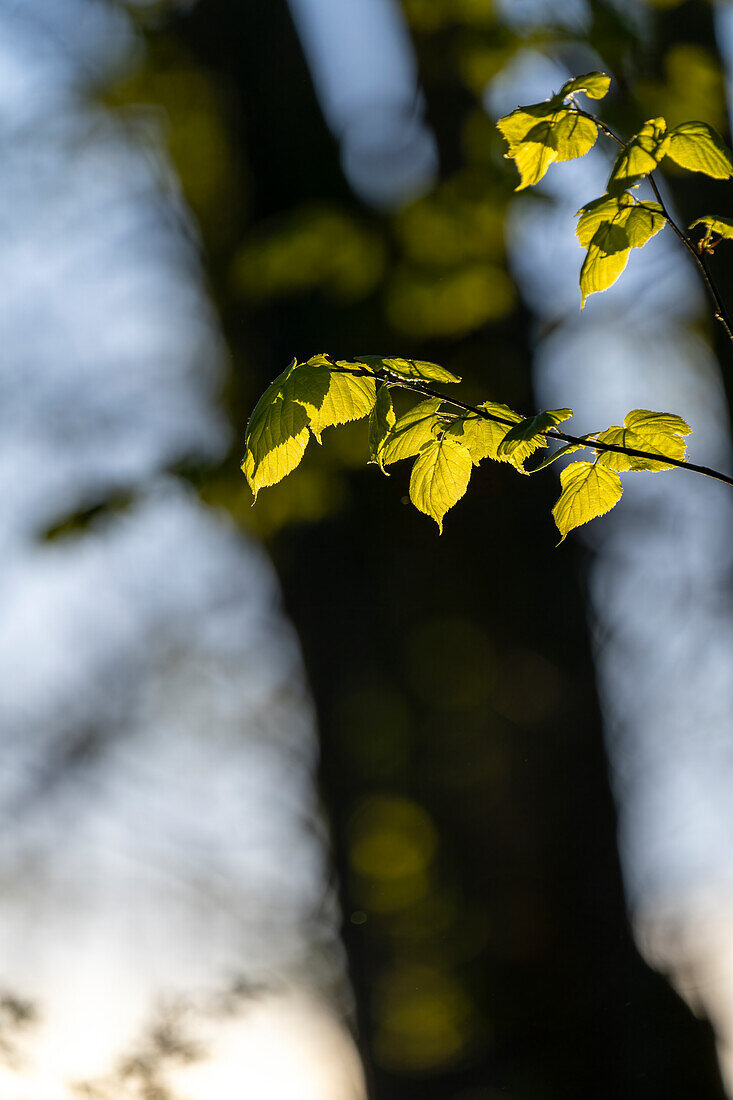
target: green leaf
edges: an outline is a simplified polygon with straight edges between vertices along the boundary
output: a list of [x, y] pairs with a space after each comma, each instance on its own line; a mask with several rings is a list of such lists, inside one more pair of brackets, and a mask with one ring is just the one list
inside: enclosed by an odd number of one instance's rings
[[698, 121], [690, 121], [677, 126], [669, 132], [665, 155], [677, 164], [692, 171], [696, 171], [717, 179], [726, 179], [733, 176], [733, 161], [730, 153], [719, 134], [706, 123]]
[[356, 364], [364, 364], [374, 371], [385, 370], [400, 377], [422, 381], [433, 381], [441, 383], [459, 383], [461, 379], [440, 365], [423, 361], [401, 358], [386, 358], [375, 356], [361, 356], [356, 358]]
[[576, 234], [581, 245], [588, 247], [599, 228], [609, 223], [623, 228], [626, 234], [628, 247], [641, 247], [653, 236], [663, 228], [665, 220], [661, 205], [657, 202], [645, 201], [636, 201], [627, 191], [617, 196], [604, 195], [581, 208], [578, 212], [579, 219]]
[[532, 445], [532, 451], [547, 446], [547, 440], [542, 433], [555, 427], [572, 416], [572, 409], [561, 409], [548, 411], [539, 413], [534, 416], [525, 418], [518, 424], [507, 432], [499, 445], [498, 456], [511, 456], [520, 444]]
[[659, 163], [667, 151], [668, 137], [665, 118], [660, 117], [646, 122], [639, 132], [626, 144], [619, 154], [613, 167], [607, 187], [608, 194], [615, 195], [635, 185], [641, 179], [657, 168]]
[[565, 83], [555, 98], [561, 101], [573, 94], [582, 93], [591, 98], [598, 100], [604, 98], [610, 88], [610, 77], [602, 72], [592, 72], [571, 79]]
[[456, 417], [448, 429], [448, 433], [456, 436], [469, 450], [475, 465], [486, 458], [511, 464], [521, 473], [525, 474], [524, 463], [529, 456], [543, 444], [535, 438], [519, 440], [511, 447], [502, 449], [501, 445], [507, 434], [508, 425], [504, 422], [509, 421], [515, 425], [522, 425], [526, 419], [505, 405], [487, 401], [478, 406], [494, 416], [499, 417], [499, 421], [483, 418], [472, 412]]
[[666, 220], [659, 202], [641, 201], [633, 205], [626, 218], [624, 227], [631, 247], [636, 248], [642, 247], [650, 239], [664, 227]]
[[[499, 457], [498, 448], [507, 430], [508, 425], [469, 412], [456, 417], [446, 431], [469, 449], [474, 465], [487, 458], [499, 461], [512, 461], [507, 457]], [[486, 402], [481, 407], [505, 420], [519, 422], [522, 418], [506, 406]]]
[[383, 471], [383, 465], [379, 455], [379, 451], [385, 440], [390, 430], [395, 424], [396, 418], [389, 386], [385, 384], [378, 389], [375, 405], [370, 415], [369, 424], [369, 445], [370, 461], [377, 463]]
[[310, 429], [319, 441], [321, 434], [326, 427], [337, 425], [360, 419], [370, 414], [376, 399], [376, 385], [373, 378], [356, 376], [323, 367], [306, 367], [302, 368], [304, 378], [306, 371], [312, 371], [315, 377], [319, 372], [324, 372], [328, 379], [328, 388], [320, 404], [314, 401], [315, 407], [311, 414]]
[[588, 296], [606, 289], [616, 281], [625, 268], [628, 260], [630, 249], [626, 232], [623, 226], [605, 222], [596, 230], [581, 268], [579, 283], [582, 296], [581, 309], [583, 309]]
[[580, 285], [583, 296], [582, 309], [589, 294], [604, 290], [614, 283], [625, 268], [630, 247], [641, 247], [664, 226], [665, 220], [661, 206], [655, 202], [636, 202], [630, 194], [624, 192], [619, 195], [604, 195], [581, 208], [576, 233], [581, 244], [589, 249], [581, 270]]
[[[682, 418], [674, 414], [653, 412], [648, 410], [633, 410], [625, 417], [624, 426], [612, 426], [596, 436], [598, 442], [640, 450], [684, 461], [686, 453], [685, 437], [692, 430]], [[656, 472], [674, 468], [667, 463], [608, 451], [599, 453], [597, 461], [601, 465], [617, 471], [643, 471]]]
[[597, 125], [593, 120], [586, 118], [571, 108], [557, 107], [556, 100], [518, 108], [510, 114], [498, 120], [497, 126], [508, 143], [508, 151], [504, 157], [514, 160], [520, 173], [520, 183], [515, 190], [521, 190], [539, 182], [554, 161], [565, 161], [582, 156], [592, 148], [597, 136]]
[[299, 370], [296, 359], [273, 381], [260, 398], [248, 422], [245, 435], [246, 452], [241, 467], [256, 498], [260, 489], [278, 482], [298, 466], [305, 452], [310, 436], [308, 425], [311, 413], [315, 408], [313, 401], [322, 401], [328, 388], [328, 379], [325, 373], [317, 378], [309, 376], [304, 386], [300, 384]]
[[617, 223], [623, 226], [630, 210], [634, 206], [634, 201], [631, 195], [625, 192], [618, 196], [611, 196], [606, 194], [588, 203], [577, 212], [579, 219], [576, 229], [576, 235], [580, 243], [584, 248], [588, 248], [597, 230], [603, 225], [609, 223]]
[[623, 491], [619, 476], [616, 472], [603, 466], [585, 461], [580, 461], [572, 463], [563, 469], [560, 476], [562, 489], [561, 494], [553, 509], [553, 515], [563, 542], [571, 530], [611, 510], [620, 499]]
[[733, 220], [717, 216], [708, 215], [700, 218], [695, 221], [689, 226], [690, 230], [700, 225], [705, 226], [706, 230], [703, 240], [706, 242], [710, 240], [711, 236], [715, 234], [721, 238], [733, 239]]
[[440, 399], [431, 398], [416, 405], [397, 420], [378, 448], [377, 460], [381, 466], [395, 462], [416, 455], [424, 444], [433, 438], [434, 429], [440, 423], [438, 414], [442, 403]]
[[410, 498], [417, 509], [435, 520], [441, 534], [444, 514], [465, 494], [469, 482], [472, 468], [472, 461], [469, 449], [450, 436], [444, 435], [438, 439], [434, 438], [424, 444], [419, 453], [412, 470], [409, 489]]

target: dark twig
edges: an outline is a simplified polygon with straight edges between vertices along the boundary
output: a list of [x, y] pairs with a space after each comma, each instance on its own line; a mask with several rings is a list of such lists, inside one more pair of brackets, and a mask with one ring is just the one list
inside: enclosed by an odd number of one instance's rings
[[[663, 463], [700, 474], [733, 486], [733, 477], [711, 468], [668, 456], [619, 445], [606, 443], [584, 437], [575, 436], [556, 429], [548, 429], [537, 433], [551, 439], [599, 451], [613, 452], [629, 456]], [[343, 366], [328, 356], [329, 362], [340, 371], [360, 377], [373, 377], [380, 381], [429, 397], [433, 397], [486, 420], [492, 421], [512, 428], [517, 426], [516, 422], [489, 412], [479, 406], [472, 405], [442, 393], [430, 386], [417, 380], [411, 380], [389, 371], [386, 367], [375, 372], [365, 367], [362, 369]]]

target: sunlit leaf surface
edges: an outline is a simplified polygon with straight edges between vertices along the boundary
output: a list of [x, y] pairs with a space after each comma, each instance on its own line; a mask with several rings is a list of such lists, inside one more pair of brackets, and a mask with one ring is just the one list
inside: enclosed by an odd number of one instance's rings
[[438, 412], [442, 403], [439, 399], [431, 398], [416, 405], [397, 420], [380, 445], [377, 458], [380, 465], [389, 464], [416, 455], [424, 444], [433, 438], [434, 429], [438, 424]]
[[515, 161], [521, 178], [516, 190], [521, 190], [539, 182], [554, 161], [565, 161], [582, 156], [592, 148], [597, 136], [597, 124], [571, 108], [553, 106], [552, 101], [518, 108], [510, 114], [498, 120], [497, 125], [509, 146], [506, 157]]
[[[596, 436], [598, 441], [666, 456], [680, 460], [686, 457], [686, 445], [684, 437], [692, 431], [683, 419], [675, 414], [654, 412], [647, 410], [633, 410], [625, 417], [624, 426], [613, 426]], [[610, 469], [621, 471], [630, 470], [655, 472], [674, 468], [667, 463], [614, 452], [600, 452], [597, 462]]]
[[571, 530], [589, 521], [610, 511], [621, 498], [623, 490], [618, 473], [601, 465], [583, 461], [570, 463], [561, 473], [562, 493], [553, 509], [553, 515], [561, 535], [561, 543]]
[[469, 450], [452, 437], [446, 435], [438, 439], [432, 439], [423, 446], [413, 467], [409, 490], [410, 498], [417, 509], [434, 519], [442, 533], [444, 514], [466, 493], [473, 465]]
[[702, 173], [717, 179], [726, 179], [733, 176], [733, 160], [720, 135], [706, 123], [698, 121], [690, 121], [677, 126], [669, 132], [665, 155], [679, 165], [690, 170]]
[[624, 147], [620, 152], [613, 167], [608, 183], [607, 190], [610, 194], [616, 195], [635, 185], [645, 176], [654, 171], [667, 151], [668, 141], [667, 126], [664, 118], [660, 117], [647, 121], [640, 130]]

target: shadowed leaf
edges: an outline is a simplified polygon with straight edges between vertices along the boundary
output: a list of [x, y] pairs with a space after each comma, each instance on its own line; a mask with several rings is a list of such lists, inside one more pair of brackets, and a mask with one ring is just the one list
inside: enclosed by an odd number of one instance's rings
[[378, 453], [390, 430], [395, 425], [396, 417], [390, 391], [388, 385], [381, 385], [377, 393], [376, 402], [370, 415], [369, 424], [369, 445], [370, 461], [379, 464], [383, 470], [383, 465]]
[[634, 185], [645, 176], [657, 168], [659, 163], [667, 151], [668, 138], [665, 118], [660, 117], [646, 122], [641, 129], [620, 152], [613, 167], [607, 186], [608, 194], [616, 195]]
[[439, 424], [438, 413], [442, 403], [440, 399], [431, 398], [416, 405], [397, 420], [378, 448], [377, 460], [381, 466], [395, 462], [416, 455], [424, 444], [433, 438], [433, 430]]
[[400, 358], [386, 358], [375, 356], [362, 356], [356, 358], [356, 363], [366, 365], [373, 371], [386, 370], [398, 376], [408, 379], [446, 383], [459, 383], [461, 379], [440, 365], [424, 361]]
[[604, 195], [581, 208], [576, 233], [581, 244], [589, 249], [581, 269], [580, 280], [583, 309], [587, 295], [604, 290], [614, 283], [626, 266], [629, 249], [641, 247], [664, 226], [665, 221], [661, 206], [655, 202], [635, 202], [630, 194], [624, 192], [619, 195]]
[[571, 79], [564, 84], [557, 95], [556, 99], [563, 100], [573, 94], [582, 93], [591, 98], [598, 100], [604, 98], [610, 88], [610, 76], [601, 72], [595, 71]]
[[582, 116], [572, 108], [556, 107], [551, 100], [544, 103], [517, 108], [514, 112], [498, 120], [497, 126], [508, 143], [509, 148], [505, 158], [515, 160], [520, 176], [520, 183], [515, 190], [521, 190], [539, 182], [554, 161], [565, 161], [582, 156], [592, 148], [597, 136], [597, 126], [595, 122]]
[[322, 402], [328, 389], [328, 373], [324, 370], [309, 373], [303, 384], [295, 359], [286, 370], [268, 387], [258, 402], [248, 422], [245, 437], [246, 453], [241, 467], [256, 498], [259, 489], [275, 484], [297, 467], [305, 452], [310, 436], [308, 425], [310, 416]]
[[717, 216], [708, 215], [700, 218], [693, 222], [688, 228], [692, 229], [700, 225], [704, 225], [706, 231], [703, 240], [706, 244], [710, 239], [713, 234], [721, 238], [733, 239], [733, 220]]
[[498, 456], [511, 456], [520, 444], [531, 445], [533, 450], [547, 446], [547, 440], [542, 433], [558, 425], [572, 416], [572, 409], [563, 409], [542, 412], [532, 417], [525, 418], [518, 424], [507, 432], [499, 445]]

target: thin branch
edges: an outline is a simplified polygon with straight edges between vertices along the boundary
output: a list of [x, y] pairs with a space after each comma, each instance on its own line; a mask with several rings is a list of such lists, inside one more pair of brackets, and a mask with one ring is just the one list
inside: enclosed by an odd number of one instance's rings
[[[660, 454], [572, 435], [555, 428], [537, 432], [547, 438], [599, 451], [613, 452], [636, 458], [640, 458], [663, 463], [700, 474], [733, 486], [733, 477], [708, 467]], [[422, 395], [436, 398], [465, 412], [469, 412], [483, 419], [495, 422], [512, 428], [517, 426], [517, 422], [491, 413], [479, 406], [472, 405], [438, 391], [431, 386], [416, 380], [411, 380], [383, 368], [378, 371], [345, 368], [328, 356], [329, 362], [340, 371], [360, 377], [372, 377], [376, 379]]]
[[[648, 179], [655, 196], [661, 208], [663, 216], [672, 230], [690, 254], [698, 268], [715, 307], [714, 317], [723, 327], [729, 340], [733, 345], [733, 324], [727, 310], [722, 297], [708, 266], [706, 258], [701, 254], [690, 237], [679, 227], [670, 214], [663, 200], [653, 173], [649, 173]], [[596, 116], [579, 108], [573, 100], [573, 106], [577, 113], [595, 123], [602, 132], [623, 149], [625, 143], [607, 124]]]

